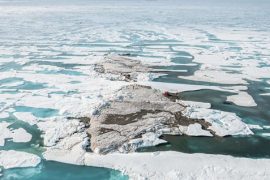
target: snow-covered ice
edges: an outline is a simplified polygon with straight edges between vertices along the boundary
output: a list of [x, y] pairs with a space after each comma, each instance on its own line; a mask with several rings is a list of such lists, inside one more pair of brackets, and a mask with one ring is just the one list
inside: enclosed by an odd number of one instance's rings
[[201, 125], [197, 123], [193, 124], [190, 124], [190, 125], [186, 127], [187, 126], [180, 126], [179, 128], [182, 133], [187, 135], [190, 136], [213, 136], [209, 131], [203, 130]]
[[[184, 115], [190, 118], [199, 119], [203, 119], [211, 124], [208, 129], [210, 129], [214, 131], [216, 135], [220, 136], [235, 135], [251, 135], [254, 133], [249, 129], [248, 125], [241, 121], [241, 119], [234, 113], [226, 112], [218, 110], [210, 109], [208, 104], [195, 102], [194, 104], [190, 101], [186, 102], [184, 101], [185, 104], [188, 105], [183, 114]], [[201, 108], [200, 106], [201, 103]]]
[[[257, 180], [267, 179], [270, 175], [270, 171], [268, 167], [270, 166], [270, 159], [260, 159], [238, 158], [229, 156], [221, 155], [193, 154], [188, 154], [170, 151], [165, 152], [143, 153], [136, 153], [122, 154], [116, 153], [104, 155], [100, 155], [92, 153], [88, 153], [82, 154], [82, 158], [85, 165], [111, 168], [119, 170], [127, 174], [132, 178], [137, 179], [143, 179], [147, 178], [154, 179], [221, 179], [259, 179]], [[70, 163], [70, 159], [68, 155], [73, 155], [64, 151], [53, 154], [45, 154], [45, 158], [49, 160], [58, 160], [62, 162]], [[170, 163], [163, 163], [168, 162]]]
[[11, 125], [11, 123], [5, 122], [0, 122], [0, 146], [4, 146], [5, 144], [5, 140], [10, 138], [14, 142], [18, 142], [16, 143], [23, 142], [28, 142], [32, 139], [32, 135], [26, 131], [26, 130], [22, 128], [12, 130], [7, 127]]
[[232, 102], [237, 105], [240, 106], [250, 107], [257, 106], [257, 105], [253, 98], [246, 92], [239, 92], [238, 94], [229, 96], [227, 97], [227, 101]]
[[41, 158], [36, 155], [20, 151], [8, 150], [9, 151], [1, 150], [0, 153], [0, 166], [1, 166], [6, 169], [24, 167], [34, 167], [38, 165], [41, 161]]

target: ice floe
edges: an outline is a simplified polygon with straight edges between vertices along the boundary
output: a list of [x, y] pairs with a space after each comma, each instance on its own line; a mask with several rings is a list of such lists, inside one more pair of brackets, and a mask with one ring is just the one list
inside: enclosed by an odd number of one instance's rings
[[248, 124], [248, 127], [251, 129], [259, 129], [257, 130], [265, 129], [259, 125], [253, 124]]
[[242, 91], [238, 93], [239, 94], [229, 96], [227, 97], [227, 101], [232, 102], [237, 105], [240, 106], [250, 107], [257, 106], [256, 102], [254, 100], [251, 95], [247, 94], [249, 93], [243, 92]]
[[28, 133], [25, 129], [21, 128], [17, 129], [16, 129], [12, 131], [12, 138], [13, 142], [27, 142], [31, 141], [32, 137], [32, 135]]
[[[128, 153], [130, 154], [114, 153], [105, 155], [101, 155], [93, 153], [82, 153], [79, 159], [84, 165], [110, 168], [122, 171], [123, 173], [127, 174], [134, 179], [167, 179], [168, 177], [171, 179], [189, 179], [193, 178], [198, 179], [237, 179], [241, 178], [248, 179], [259, 179], [257, 180], [266, 179], [270, 176], [270, 172], [268, 167], [270, 164], [270, 159], [260, 159], [238, 158], [229, 156], [221, 155], [193, 154], [188, 154], [170, 151], [165, 152], [143, 153]], [[56, 160], [67, 163], [76, 163], [74, 162], [70, 162], [71, 158], [67, 155], [72, 155], [72, 152], [67, 152], [64, 151], [60, 152], [56, 152], [52, 154], [45, 154], [44, 157], [48, 160]], [[164, 163], [165, 162], [171, 162], [169, 163]]]
[[11, 123], [5, 122], [0, 122], [0, 146], [4, 146], [5, 144], [5, 140], [8, 139], [12, 139], [13, 142], [18, 142], [16, 143], [23, 142], [27, 142], [31, 141], [32, 137], [33, 136], [24, 129], [22, 128], [12, 130], [7, 127], [11, 125]]
[[266, 125], [262, 127], [265, 129], [270, 129], [270, 126]]
[[196, 102], [192, 105], [193, 104], [189, 101], [187, 106], [183, 114], [188, 117], [190, 118], [199, 119], [203, 119], [211, 124], [208, 129], [212, 130], [214, 131], [216, 135], [220, 136], [235, 135], [250, 135], [254, 133], [249, 129], [248, 125], [241, 121], [241, 119], [233, 113], [221, 111], [219, 110], [209, 109], [205, 103], [204, 102], [200, 108], [200, 103]]
[[270, 137], [270, 133], [261, 133], [261, 136], [266, 137]]
[[223, 88], [218, 86], [214, 86], [198, 85], [184, 84], [168, 83], [162, 82], [148, 81], [146, 82], [138, 82], [138, 84], [140, 84], [153, 87], [153, 88], [158, 89], [162, 91], [178, 92], [191, 91], [206, 89], [221, 91], [230, 92], [237, 92], [237, 91], [227, 88]]
[[202, 129], [202, 125], [201, 125], [197, 123], [193, 124], [188, 125], [190, 126], [179, 126], [180, 131], [184, 134], [188, 135], [189, 136], [213, 136], [210, 132]]
[[[240, 178], [249, 179], [259, 179], [257, 180], [266, 179], [270, 176], [270, 170], [266, 167], [270, 166], [270, 159], [258, 159], [238, 158], [229, 156], [219, 155], [195, 154], [187, 154], [178, 152], [168, 151], [166, 152], [142, 153], [119, 154], [115, 153], [103, 156], [90, 153], [85, 153], [85, 164], [89, 166], [107, 167], [119, 170], [127, 174], [132, 178], [137, 179], [209, 179], [242, 179]], [[168, 162], [170, 163], [163, 163]]]
[[1, 166], [6, 169], [24, 167], [34, 167], [38, 165], [41, 161], [41, 159], [39, 156], [32, 154], [20, 151], [8, 150], [9, 151], [1, 150], [0, 153], [0, 166]]

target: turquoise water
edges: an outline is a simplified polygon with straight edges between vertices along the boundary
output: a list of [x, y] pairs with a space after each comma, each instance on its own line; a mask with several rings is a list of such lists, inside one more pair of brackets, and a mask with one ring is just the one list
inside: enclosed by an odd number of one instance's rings
[[39, 167], [35, 168], [26, 168], [5, 170], [3, 173], [6, 175], [1, 179], [6, 180], [42, 180], [48, 180], [46, 179], [57, 180], [61, 179], [70, 180], [83, 180], [87, 179], [100, 180], [126, 180], [129, 178], [128, 177], [121, 174], [121, 172], [108, 169], [104, 168], [89, 167], [72, 165], [55, 162], [48, 162], [44, 161]]
[[[0, 119], [0, 121], [16, 122], [11, 127], [16, 128], [22, 127], [34, 136], [29, 143], [15, 143], [8, 141], [0, 150], [19, 150], [41, 155], [43, 142], [41, 133], [36, 126], [31, 126], [17, 119], [12, 115], [13, 111], [18, 112], [31, 112], [38, 118], [44, 118], [53, 117], [59, 115], [59, 109], [16, 105], [16, 101], [22, 97], [15, 95], [25, 93], [51, 90], [47, 95], [63, 95], [71, 97], [80, 93], [79, 87], [83, 81], [69, 80], [70, 85], [78, 85], [78, 89], [68, 90], [62, 90], [54, 89], [47, 83], [35, 78], [35, 75], [41, 75], [45, 78], [54, 75], [68, 76], [87, 80], [86, 71], [79, 71], [88, 66], [78, 60], [91, 61], [92, 55], [120, 54], [140, 58], [152, 57], [157, 59], [168, 58], [173, 62], [182, 65], [166, 66], [157, 64], [154, 68], [169, 70], [186, 70], [186, 72], [170, 72], [154, 81], [228, 87], [232, 85], [226, 84], [185, 80], [177, 77], [193, 75], [203, 64], [193, 62], [195, 55], [184, 48], [199, 49], [204, 52], [221, 46], [228, 52], [239, 52], [246, 48], [239, 46], [245, 44], [259, 44], [263, 49], [269, 46], [268, 36], [270, 25], [270, 2], [266, 0], [233, 0], [223, 1], [209, 0], [203, 1], [195, 0], [187, 1], [183, 0], [153, 1], [141, 0], [137, 1], [127, 0], [114, 1], [108, 0], [99, 1], [95, 0], [64, 0], [54, 1], [36, 0], [16, 1], [0, 0], [0, 50], [0, 111], [10, 110], [10, 118]], [[190, 153], [198, 152], [250, 157], [270, 157], [269, 138], [260, 136], [261, 132], [270, 132], [270, 129], [254, 131], [256, 136], [242, 137], [209, 138], [178, 136], [164, 136], [169, 143], [154, 148], [150, 148], [142, 151], [173, 150]], [[259, 81], [248, 81], [248, 91], [256, 101], [258, 107], [242, 107], [225, 102], [226, 96], [233, 94], [231, 93], [209, 90], [203, 90], [181, 93], [181, 99], [212, 103], [212, 108], [237, 113], [245, 122], [263, 125], [270, 125], [270, 96], [260, 96], [259, 93], [270, 93], [270, 88], [266, 78]], [[113, 179], [129, 179], [119, 172], [110, 169], [90, 167], [84, 167], [53, 162], [42, 161], [41, 165], [37, 168], [29, 168], [5, 170], [2, 179]], [[244, 35], [246, 30], [252, 31], [247, 42], [240, 42], [233, 40], [224, 40], [210, 30], [217, 29], [224, 29], [227, 33], [241, 31]], [[269, 67], [269, 63], [261, 60], [270, 57], [269, 53], [259, 54], [255, 52], [238, 60], [253, 59], [261, 62], [260, 67]], [[54, 69], [23, 69], [32, 66], [41, 67], [48, 66]], [[252, 33], [261, 33], [261, 40], [253, 40]], [[185, 28], [190, 32], [195, 34], [190, 35], [184, 31], [182, 36], [181, 28]], [[29, 72], [36, 72], [26, 80], [23, 75], [27, 76]], [[242, 66], [241, 65], [231, 65], [237, 69], [230, 73], [238, 73], [237, 68]], [[193, 66], [184, 66], [192, 62]], [[18, 98], [11, 102], [13, 96]], [[184, 39], [188, 36], [194, 39]]]

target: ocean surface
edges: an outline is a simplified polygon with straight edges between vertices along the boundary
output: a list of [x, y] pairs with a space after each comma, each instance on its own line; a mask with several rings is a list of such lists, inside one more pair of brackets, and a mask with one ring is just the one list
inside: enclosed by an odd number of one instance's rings
[[[245, 123], [258, 125], [265, 128], [251, 130], [256, 134], [246, 137], [204, 138], [200, 137], [174, 136], [163, 136], [170, 143], [141, 150], [142, 151], [173, 150], [190, 153], [198, 152], [216, 154], [225, 154], [242, 157], [263, 158], [270, 158], [270, 152], [270, 100], [270, 0], [264, 0], [169, 0], [165, 1], [161, 0], [105, 0], [98, 1], [88, 0], [0, 0], [0, 112], [8, 113], [7, 117], [0, 118], [0, 122], [5, 121], [13, 124], [8, 128], [23, 128], [32, 135], [31, 142], [17, 143], [7, 140], [4, 146], [0, 146], [0, 150], [18, 150], [40, 155], [44, 152], [42, 132], [35, 126], [31, 126], [15, 116], [15, 112], [30, 112], [37, 118], [55, 117], [65, 111], [59, 106], [50, 107], [45, 101], [36, 100], [37, 97], [57, 96], [59, 101], [63, 98], [77, 98], [80, 94], [89, 75], [87, 63], [97, 56], [101, 56], [109, 54], [119, 54], [149, 61], [159, 58], [161, 63], [157, 63], [153, 68], [168, 70], [176, 70], [158, 78], [153, 81], [176, 83], [210, 87], [182, 92], [180, 96], [185, 100], [211, 103], [213, 109], [236, 113]], [[37, 168], [28, 168], [3, 170], [3, 179], [129, 179], [120, 172], [109, 169], [93, 167], [83, 167], [44, 160]], [[239, 85], [247, 89], [240, 90], [246, 92], [253, 98], [258, 106], [246, 107], [227, 102], [226, 98], [239, 92]], [[207, 73], [220, 72], [222, 77], [216, 76], [208, 79], [198, 79], [194, 74], [200, 70]], [[231, 91], [217, 91], [213, 87], [230, 88]], [[175, 63], [169, 66], [162, 64], [163, 60]], [[88, 94], [85, 98], [93, 99], [94, 94]], [[213, 61], [211, 67], [207, 66], [209, 60]], [[67, 111], [75, 106], [71, 104]], [[200, 53], [205, 56], [195, 56]]]

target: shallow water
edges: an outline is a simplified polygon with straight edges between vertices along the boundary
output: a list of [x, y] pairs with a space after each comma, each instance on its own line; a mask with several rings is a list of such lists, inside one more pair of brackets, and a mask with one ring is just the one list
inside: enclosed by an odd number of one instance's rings
[[121, 172], [108, 169], [104, 168], [91, 167], [79, 166], [54, 162], [48, 162], [44, 161], [39, 167], [35, 168], [25, 168], [6, 170], [4, 172], [5, 176], [1, 179], [6, 180], [31, 180], [45, 180], [49, 179], [56, 180], [62, 179], [69, 180], [75, 180], [73, 179], [80, 180], [86, 179], [101, 180], [126, 180], [129, 178], [128, 177], [121, 174]]
[[[241, 67], [249, 63], [255, 67], [269, 67], [270, 47], [269, 31], [270, 25], [270, 2], [266, 0], [195, 1], [171, 0], [165, 2], [160, 0], [152, 1], [141, 0], [137, 1], [96, 1], [76, 0], [46, 1], [31, 0], [23, 1], [12, 1], [0, 0], [0, 112], [7, 111], [11, 117], [0, 119], [0, 121], [15, 122], [11, 127], [16, 128], [22, 127], [32, 134], [32, 140], [27, 143], [15, 143], [9, 140], [0, 150], [8, 150], [12, 149], [25, 151], [41, 155], [43, 142], [41, 133], [36, 126], [30, 126], [14, 117], [13, 112], [31, 112], [36, 118], [45, 118], [56, 117], [60, 114], [68, 115], [60, 106], [52, 106], [59, 102], [47, 103], [45, 98], [60, 97], [59, 101], [65, 98], [79, 98], [93, 101], [99, 94], [83, 90], [90, 72], [88, 64], [98, 56], [109, 54], [120, 54], [141, 59], [147, 62], [152, 58], [161, 61], [152, 66], [161, 71], [182, 70], [182, 72], [171, 71], [165, 76], [159, 78], [154, 81], [225, 87], [229, 87], [234, 85], [220, 82], [205, 82], [180, 78], [177, 76], [191, 76], [202, 67], [203, 63], [194, 62], [197, 53], [206, 53], [222, 55], [231, 53], [230, 59], [234, 59], [234, 64], [221, 65], [222, 70], [236, 74], [242, 72]], [[148, 149], [152, 151], [159, 150], [174, 150], [191, 153], [198, 152], [254, 157], [270, 157], [269, 138], [260, 136], [261, 132], [270, 132], [270, 129], [255, 130], [255, 136], [245, 137], [209, 138], [179, 136], [169, 136], [163, 137], [171, 143]], [[212, 108], [236, 113], [247, 123], [266, 125], [270, 125], [270, 96], [261, 96], [260, 93], [270, 93], [270, 84], [264, 76], [258, 81], [248, 79], [248, 91], [257, 103], [258, 107], [242, 107], [229, 103], [225, 103], [226, 97], [235, 93], [207, 90], [185, 92], [180, 95], [184, 99], [212, 103]], [[3, 179], [47, 179], [48, 177], [58, 179], [128, 179], [118, 172], [104, 168], [82, 167], [53, 162], [44, 162], [37, 168], [5, 170]], [[168, 60], [177, 64], [167, 66], [162, 63]], [[71, 102], [75, 104], [70, 110], [78, 109], [76, 102]], [[45, 101], [39, 101], [40, 96]]]

